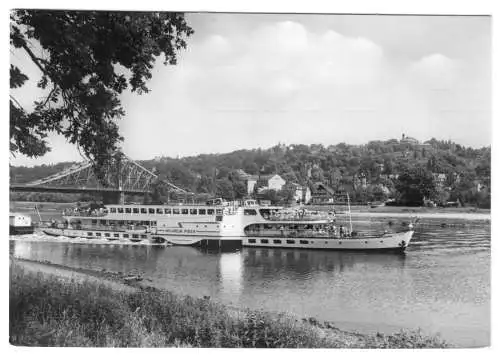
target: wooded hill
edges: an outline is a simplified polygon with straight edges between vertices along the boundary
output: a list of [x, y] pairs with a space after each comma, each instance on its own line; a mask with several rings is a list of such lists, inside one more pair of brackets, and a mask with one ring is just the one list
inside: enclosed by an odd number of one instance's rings
[[[267, 149], [240, 150], [222, 154], [205, 154], [181, 158], [159, 157], [151, 160], [139, 161], [141, 165], [156, 172], [161, 179], [169, 181], [192, 192], [229, 198], [242, 198], [246, 193], [246, 185], [238, 171], [257, 176], [278, 174], [289, 183], [311, 186], [317, 182], [322, 182], [336, 190], [351, 192], [355, 201], [364, 202], [390, 198], [412, 200], [432, 199], [437, 202], [453, 201], [485, 207], [490, 203], [491, 147], [476, 149], [448, 141], [432, 139], [422, 144], [411, 138], [401, 140], [371, 141], [364, 145], [350, 145], [343, 143], [326, 147], [320, 144], [305, 145], [299, 144], [279, 144]], [[10, 166], [11, 182], [22, 183], [45, 177], [62, 170], [73, 163], [61, 163], [54, 165], [43, 165], [30, 168]], [[160, 200], [164, 192], [158, 184], [154, 200]], [[32, 194], [15, 193], [12, 197], [19, 199]], [[290, 196], [285, 192], [281, 198]]]

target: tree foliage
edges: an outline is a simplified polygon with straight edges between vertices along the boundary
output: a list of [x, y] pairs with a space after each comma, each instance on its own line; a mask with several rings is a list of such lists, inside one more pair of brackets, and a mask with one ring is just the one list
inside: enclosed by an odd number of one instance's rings
[[[267, 149], [240, 150], [222, 154], [205, 154], [177, 159], [169, 158], [141, 161], [140, 164], [151, 170], [155, 169], [161, 178], [192, 192], [231, 199], [238, 199], [247, 195], [245, 181], [238, 172], [240, 168], [255, 179], [268, 175], [278, 174], [286, 180], [287, 184], [294, 183], [311, 187], [318, 179], [335, 190], [351, 190], [353, 201], [360, 203], [383, 201], [387, 198], [399, 198], [414, 202], [421, 202], [423, 197], [436, 199], [442, 201], [459, 199], [462, 203], [488, 207], [490, 200], [491, 148], [474, 149], [462, 147], [457, 151], [443, 150], [437, 147], [426, 147], [427, 157], [403, 156], [403, 152], [423, 150], [418, 146], [413, 147], [403, 146], [396, 140], [370, 142], [369, 151], [366, 145], [353, 146], [344, 143], [327, 147], [300, 145], [280, 145]], [[62, 170], [62, 165], [48, 166], [44, 165], [35, 168], [11, 167], [11, 179], [20, 183], [42, 178]], [[293, 192], [285, 190], [277, 192], [264, 192], [264, 196], [276, 202], [290, 202]], [[447, 177], [440, 187], [436, 187], [436, 174], [443, 174]], [[353, 166], [352, 157], [358, 158], [363, 167], [357, 165]], [[360, 180], [361, 174], [366, 174], [366, 187]], [[256, 198], [259, 185], [255, 185], [252, 195]], [[459, 147], [453, 143], [445, 146]], [[478, 190], [478, 185], [485, 188]]]
[[424, 198], [433, 199], [437, 196], [437, 189], [433, 178], [432, 173], [420, 167], [415, 167], [406, 171], [399, 176], [396, 183], [396, 187], [401, 196], [400, 200], [407, 204], [422, 204]]
[[[11, 92], [10, 103], [10, 149], [13, 154], [20, 153], [32, 157], [42, 156], [51, 149], [46, 139], [49, 131], [65, 136], [69, 142], [77, 145], [84, 155], [95, 162], [99, 168], [112, 156], [122, 138], [119, 133], [117, 121], [125, 114], [118, 96], [128, 88], [140, 94], [148, 92], [147, 81], [151, 79], [153, 66], [157, 58], [162, 57], [165, 65], [176, 65], [178, 51], [186, 47], [186, 38], [194, 32], [187, 24], [182, 14], [176, 13], [81, 11], [25, 10], [13, 10], [10, 16], [10, 46], [24, 52], [40, 71], [40, 79], [37, 85], [47, 93], [46, 97], [35, 102], [32, 111], [22, 107]], [[18, 66], [10, 65], [10, 88], [15, 89], [22, 87], [29, 78]]]

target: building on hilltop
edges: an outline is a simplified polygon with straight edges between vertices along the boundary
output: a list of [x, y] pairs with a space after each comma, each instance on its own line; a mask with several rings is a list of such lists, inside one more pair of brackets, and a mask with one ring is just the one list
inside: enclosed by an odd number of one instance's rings
[[401, 138], [400, 143], [405, 144], [420, 144], [420, 143], [417, 139], [407, 136], [406, 137], [404, 133], [402, 135], [402, 140]]

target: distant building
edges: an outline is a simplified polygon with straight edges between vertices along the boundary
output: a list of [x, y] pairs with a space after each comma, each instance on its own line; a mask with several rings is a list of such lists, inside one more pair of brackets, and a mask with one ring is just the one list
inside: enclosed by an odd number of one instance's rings
[[313, 204], [325, 204], [334, 203], [335, 190], [321, 182], [315, 182], [311, 187], [311, 198], [310, 202]]
[[268, 177], [268, 182], [267, 186], [268, 188], [273, 190], [280, 191], [282, 188], [286, 183], [286, 181], [278, 175], [276, 174], [269, 178]]
[[417, 139], [407, 136], [406, 137], [404, 133], [402, 135], [402, 140], [401, 138], [400, 143], [405, 144], [420, 144], [420, 143]]
[[287, 182], [280, 176], [276, 174], [272, 175], [263, 175], [259, 176], [255, 175], [250, 175], [238, 168], [235, 172], [239, 179], [246, 182], [247, 188], [247, 194], [250, 195], [253, 193], [256, 186], [260, 186], [259, 191], [267, 190], [268, 189], [273, 190], [280, 191]]
[[302, 202], [306, 204], [310, 202], [311, 200], [311, 191], [309, 187], [300, 185], [295, 183], [288, 184], [293, 191], [294, 189], [294, 196], [295, 202]]
[[433, 177], [435, 182], [438, 186], [444, 186], [444, 185], [446, 182], [446, 174], [442, 173], [433, 173]]
[[246, 181], [247, 187], [247, 194], [250, 195], [254, 192], [254, 189], [258, 181], [258, 176], [251, 175]]

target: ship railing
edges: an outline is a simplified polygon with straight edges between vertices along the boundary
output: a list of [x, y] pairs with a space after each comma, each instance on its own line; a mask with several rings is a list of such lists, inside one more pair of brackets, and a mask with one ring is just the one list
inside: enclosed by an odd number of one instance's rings
[[148, 232], [149, 227], [141, 226], [117, 226], [113, 225], [109, 226], [101, 225], [85, 225], [75, 224], [63, 225], [66, 227], [61, 227], [62, 223], [57, 224], [57, 228], [68, 228], [78, 230], [94, 230], [114, 232]]
[[62, 212], [63, 217], [64, 216], [68, 216], [85, 217], [102, 217], [107, 215], [108, 214], [108, 210], [101, 210], [103, 211], [95, 210], [90, 211], [88, 210], [81, 210], [67, 209]]

